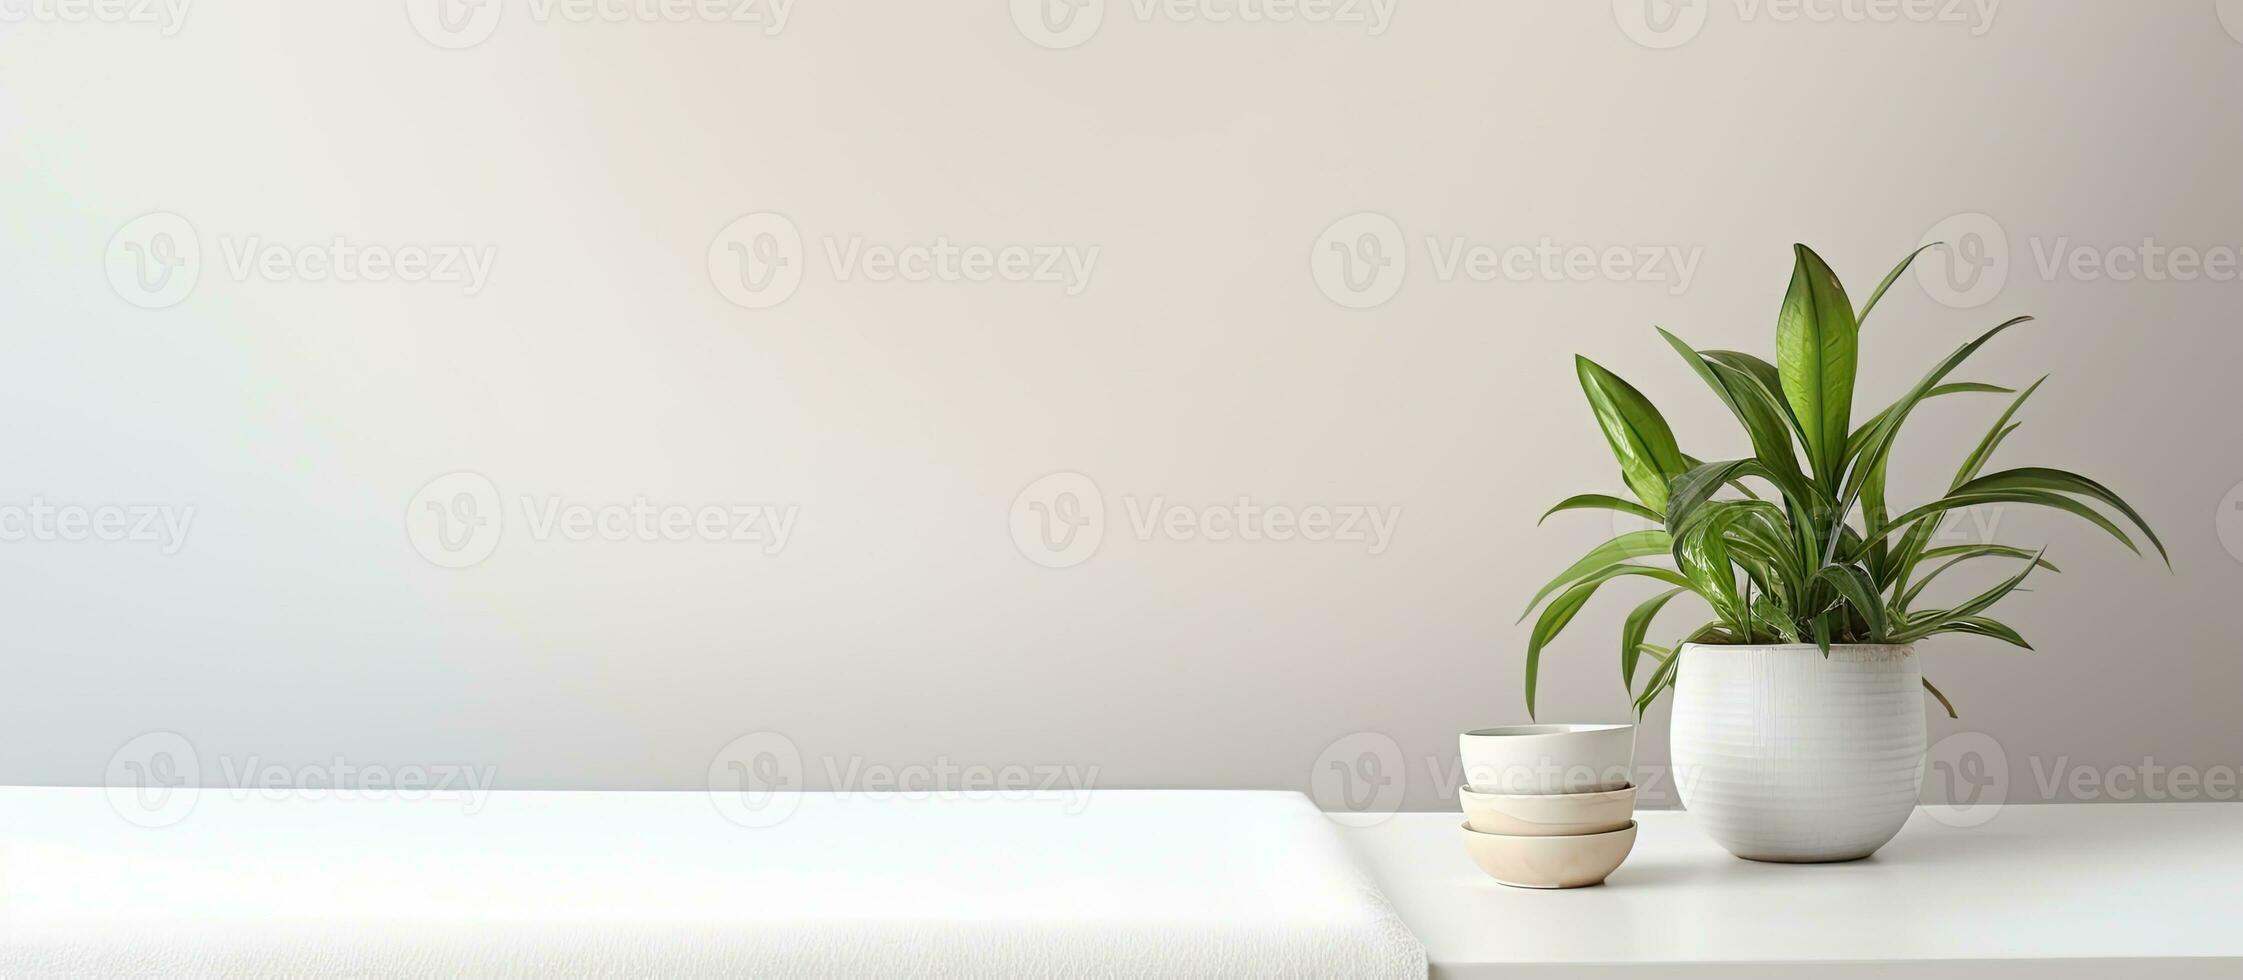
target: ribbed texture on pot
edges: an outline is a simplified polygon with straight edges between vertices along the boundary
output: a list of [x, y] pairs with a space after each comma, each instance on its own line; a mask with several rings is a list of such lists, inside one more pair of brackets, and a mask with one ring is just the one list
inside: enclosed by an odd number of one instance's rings
[[1833, 646], [1827, 660], [1815, 646], [1686, 646], [1681, 656], [1672, 716], [1671, 747], [1677, 789], [1695, 824], [1738, 857], [1775, 861], [1836, 861], [1867, 856], [1896, 835], [1917, 802], [1927, 742], [1920, 668], [1911, 647]]

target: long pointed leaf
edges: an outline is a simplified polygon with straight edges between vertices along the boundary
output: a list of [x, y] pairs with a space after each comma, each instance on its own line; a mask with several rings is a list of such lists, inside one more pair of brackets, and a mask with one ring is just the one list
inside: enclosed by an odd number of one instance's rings
[[2048, 378], [2044, 375], [2018, 395], [1990, 428], [1981, 441], [1960, 467], [1950, 489], [1958, 487], [1976, 477], [2001, 443], [2016, 427], [2010, 422], [2024, 404]]
[[1665, 605], [1675, 597], [1690, 590], [1684, 588], [1675, 588], [1654, 596], [1640, 604], [1628, 615], [1623, 624], [1621, 646], [1621, 661], [1624, 689], [1632, 693], [1634, 689], [1634, 677], [1645, 637], [1652, 622]]
[[1922, 252], [1940, 243], [1931, 243], [1919, 247], [1898, 263], [1879, 284], [1856, 316], [1857, 322], [1867, 321], [1870, 313], [1890, 288], [1904, 273]]
[[2058, 469], [2042, 467], [2021, 467], [1980, 476], [1955, 488], [1951, 495], [2018, 489], [2036, 489], [2088, 497], [2112, 507], [2130, 520], [2144, 534], [2170, 566], [2170, 558], [2162, 544], [2138, 512], [2105, 486], [2085, 476]]
[[1909, 526], [1915, 522], [1954, 510], [1977, 505], [2004, 503], [2022, 503], [2053, 508], [2081, 517], [2106, 531], [2138, 555], [2140, 550], [2119, 527], [2102, 514], [2073, 499], [2053, 492], [2027, 489], [2006, 490], [1993, 490], [1951, 495], [1914, 509], [1895, 521], [1890, 531]]
[[1934, 631], [1934, 633], [1948, 632], [1982, 636], [1998, 639], [2029, 651], [2035, 649], [2017, 631], [2000, 622], [1981, 616], [1972, 616], [1957, 620]]
[[1947, 697], [1934, 685], [1927, 679], [1923, 679], [1922, 683], [1924, 688], [1935, 697], [1946, 711], [1950, 719], [1960, 718], [1954, 707]]
[[1909, 626], [1896, 632], [1889, 642], [1900, 644], [1913, 642], [1951, 624], [1964, 621], [1976, 616], [2019, 587], [2038, 566], [2037, 555], [2036, 561], [2028, 564], [2014, 576], [1962, 604], [1947, 610], [1927, 614], [1910, 622]]
[[1818, 570], [1813, 581], [1828, 583], [1851, 605], [1862, 614], [1870, 629], [1870, 642], [1880, 642], [1887, 631], [1885, 608], [1875, 584], [1861, 568], [1853, 565], [1830, 565]]
[[1851, 431], [1850, 416], [1858, 353], [1858, 322], [1840, 281], [1818, 255], [1804, 245], [1795, 245], [1795, 270], [1777, 323], [1778, 369], [1784, 395], [1805, 433], [1808, 455], [1820, 480], [1834, 485], [1841, 472], [1843, 448]]
[[2038, 562], [2041, 567], [2052, 572], [2060, 572], [2059, 568], [2039, 557], [2036, 553], [2022, 549], [1995, 545], [1966, 545], [1931, 550], [1924, 553], [1925, 561], [1937, 556], [1933, 552], [1955, 555], [1904, 590], [1895, 605], [1903, 610], [1912, 605], [1920, 593], [1942, 573], [1967, 560], [1983, 557], [2021, 558]]
[[1661, 515], [1637, 503], [1613, 496], [1601, 494], [1580, 494], [1566, 499], [1546, 512], [1538, 521], [1538, 525], [1554, 514], [1565, 511], [1588, 509], [1602, 509], [1631, 514], [1656, 524], [1662, 523]]
[[1525, 699], [1530, 718], [1534, 716], [1540, 656], [1542, 651], [1572, 620], [1589, 599], [1604, 583], [1624, 575], [1644, 575], [1660, 578], [1680, 586], [1687, 586], [1674, 572], [1643, 566], [1618, 566], [1593, 575], [1568, 589], [1546, 607], [1532, 630], [1525, 666]]
[[1521, 621], [1551, 594], [1605, 568], [1632, 558], [1668, 554], [1672, 548], [1672, 538], [1663, 530], [1654, 529], [1619, 535], [1593, 549], [1543, 587], [1520, 617]]
[[1598, 423], [1621, 468], [1623, 479], [1642, 504], [1654, 511], [1664, 511], [1667, 499], [1667, 483], [1687, 469], [1670, 427], [1659, 412], [1638, 390], [1616, 375], [1584, 357], [1576, 357], [1577, 374]]

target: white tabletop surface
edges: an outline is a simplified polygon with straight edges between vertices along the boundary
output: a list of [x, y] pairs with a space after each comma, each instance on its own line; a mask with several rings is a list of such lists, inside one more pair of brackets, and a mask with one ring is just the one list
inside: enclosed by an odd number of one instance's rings
[[1127, 791], [884, 795], [532, 792], [404, 799], [283, 791], [0, 788], [0, 977], [247, 977], [1141, 976], [1424, 977], [1424, 951], [1352, 860], [1333, 824], [1300, 793], [1234, 791]]
[[1735, 976], [1753, 973], [1826, 979], [1863, 976], [2243, 978], [2243, 803], [2004, 806], [1982, 825], [1956, 828], [1941, 821], [1957, 810], [1921, 808], [1899, 836], [1870, 860], [1837, 865], [1782, 865], [1739, 861], [1698, 831], [1683, 812], [1644, 812], [1634, 854], [1603, 886], [1564, 891], [1516, 890], [1484, 876], [1462, 851], [1457, 813], [1404, 813], [1371, 827], [1344, 830], [1351, 848], [1426, 947], [1435, 977]]

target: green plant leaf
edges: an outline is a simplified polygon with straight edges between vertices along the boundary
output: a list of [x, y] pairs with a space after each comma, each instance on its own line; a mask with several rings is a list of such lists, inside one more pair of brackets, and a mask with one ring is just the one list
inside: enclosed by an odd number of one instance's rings
[[2162, 544], [2138, 512], [2116, 494], [2098, 482], [2081, 475], [2058, 469], [2043, 467], [2021, 467], [1980, 476], [1954, 488], [1950, 496], [2021, 489], [2033, 489], [2084, 496], [2112, 507], [2130, 520], [2154, 546], [2170, 568], [2170, 558]]
[[2014, 576], [1962, 604], [1947, 610], [1927, 613], [1911, 619], [1907, 626], [1897, 631], [1889, 641], [1898, 644], [1910, 643], [1939, 631], [1950, 624], [1966, 621], [1978, 615], [2019, 587], [2038, 566], [2041, 554], [2036, 554], [2034, 562], [2028, 563]]
[[1606, 582], [1626, 575], [1641, 575], [1657, 578], [1679, 586], [1688, 585], [1673, 571], [1645, 566], [1623, 565], [1610, 567], [1593, 574], [1567, 589], [1547, 606], [1531, 632], [1525, 667], [1525, 699], [1530, 718], [1534, 718], [1540, 655], [1549, 642], [1557, 637], [1598, 589]]
[[1976, 477], [2001, 443], [2018, 426], [2011, 424], [2011, 420], [2026, 402], [2048, 378], [2044, 375], [2018, 395], [1990, 428], [1979, 444], [1965, 460], [1951, 484], [1951, 490]]
[[[2000, 544], [1970, 544], [1964, 545], [1944, 546], [1927, 550], [1921, 555], [1924, 560], [1952, 557], [2001, 557], [2021, 559], [2036, 559], [2036, 554], [2033, 550]], [[2058, 567], [2042, 559], [2040, 566], [2052, 572], [2061, 572]]]
[[1897, 430], [1914, 408], [1954, 370], [1985, 344], [2008, 329], [2032, 320], [2030, 316], [2020, 316], [2000, 324], [1960, 347], [1924, 376], [1915, 387], [1893, 404], [1863, 442], [1859, 455], [1852, 460], [1840, 509], [1841, 516], [1858, 497], [1860, 485], [1888, 455]]
[[2017, 631], [1997, 621], [1981, 616], [1973, 616], [1960, 619], [1939, 628], [1934, 633], [1960, 633], [1995, 638], [2030, 651], [2034, 649]]
[[1856, 565], [1826, 565], [1814, 575], [1813, 582], [1830, 584], [1840, 596], [1862, 614], [1870, 629], [1869, 642], [1880, 642], [1887, 631], [1886, 614], [1884, 604], [1875, 584], [1864, 570]]
[[1600, 427], [1621, 467], [1623, 479], [1641, 503], [1654, 512], [1664, 512], [1667, 499], [1667, 483], [1687, 469], [1670, 427], [1658, 411], [1638, 390], [1616, 375], [1584, 357], [1576, 357], [1577, 374]]
[[[1746, 369], [1713, 360], [1708, 353], [1695, 351], [1674, 335], [1660, 328], [1659, 333], [1720, 398], [1745, 429], [1764, 472], [1757, 474], [1775, 484], [1787, 498], [1802, 496], [1806, 491], [1790, 437], [1798, 428], [1780, 399]], [[1759, 362], [1772, 376], [1775, 369]]]
[[[1982, 393], [2015, 394], [2016, 389], [1980, 382], [1958, 382], [1938, 385], [1925, 394], [1924, 400], [1960, 393]], [[1856, 457], [1872, 431], [1890, 414], [1894, 406], [1889, 406], [1855, 429], [1849, 438], [1846, 458], [1850, 460]]]
[[1670, 534], [1678, 535], [1686, 530], [1694, 513], [1728, 482], [1741, 476], [1753, 473], [1757, 468], [1757, 461], [1750, 459], [1704, 462], [1676, 478], [1671, 485], [1668, 507], [1663, 522]]
[[1679, 643], [1674, 655], [1667, 658], [1649, 677], [1642, 692], [1637, 695], [1634, 701], [1634, 708], [1639, 719], [1647, 712], [1649, 707], [1663, 691], [1673, 683], [1682, 655]]
[[1742, 626], [1745, 608], [1738, 594], [1735, 569], [1718, 527], [1703, 525], [1677, 539], [1674, 555], [1678, 568], [1692, 589], [1709, 603], [1724, 623]]
[[1748, 353], [1716, 349], [1701, 352], [1708, 361], [1728, 368], [1751, 379], [1771, 404], [1777, 406], [1777, 413], [1804, 445], [1806, 438], [1804, 429], [1793, 415], [1784, 398], [1779, 369], [1769, 362]]
[[1566, 499], [1546, 512], [1538, 521], [1538, 525], [1554, 514], [1569, 510], [1598, 509], [1616, 511], [1640, 517], [1655, 524], [1662, 523], [1661, 515], [1637, 503], [1613, 496], [1601, 494], [1580, 494]]
[[2073, 499], [2054, 492], [2032, 489], [1986, 489], [1972, 492], [1958, 492], [1917, 508], [1895, 520], [1888, 532], [1909, 526], [1919, 520], [1936, 517], [1949, 511], [1977, 505], [2005, 503], [2022, 503], [2053, 508], [2073, 514], [2105, 530], [2137, 555], [2140, 550], [2117, 525], [2100, 513]]
[[1950, 719], [1960, 718], [1950, 700], [1927, 678], [1922, 680], [1923, 687], [1936, 698], [1946, 711]]
[[1795, 270], [1778, 319], [1776, 362], [1783, 392], [1805, 435], [1807, 454], [1820, 481], [1834, 485], [1839, 479], [1844, 447], [1851, 432], [1850, 415], [1857, 366], [1858, 322], [1840, 281], [1818, 255], [1804, 245], [1795, 245]]
[[2019, 558], [2037, 562], [2039, 566], [2052, 572], [2060, 572], [2059, 568], [2039, 557], [2036, 553], [2019, 548], [1997, 545], [1963, 545], [1924, 551], [1923, 560], [1929, 560], [1939, 557], [1953, 556], [1906, 589], [1894, 605], [1903, 609], [1912, 605], [1920, 593], [1943, 572], [1967, 560], [1983, 557]]
[[[1913, 525], [1885, 561], [1877, 561], [1873, 546], [1872, 564], [1881, 583], [1892, 583], [1905, 589], [1924, 556], [1924, 550], [1937, 532], [1944, 516]], [[2010, 421], [2046, 379], [2044, 375], [2014, 399], [1962, 464], [1950, 486], [1950, 491], [1976, 477], [2001, 444], [2019, 425]], [[1868, 486], [1882, 488], [1882, 463], [1865, 489], [1865, 501]], [[1886, 526], [1881, 520], [1869, 528], [1875, 540], [1880, 540]]]
[[1685, 588], [1675, 588], [1651, 597], [1630, 612], [1623, 624], [1621, 648], [1621, 665], [1624, 688], [1632, 694], [1634, 690], [1634, 677], [1647, 632], [1653, 620], [1668, 602], [1689, 590]]
[[1608, 567], [1632, 558], [1669, 554], [1672, 548], [1672, 538], [1662, 529], [1621, 534], [1598, 546], [1543, 587], [1520, 617], [1521, 622], [1552, 593]]
[[1870, 313], [1890, 288], [1904, 273], [1916, 258], [1926, 250], [1942, 243], [1935, 242], [1921, 246], [1898, 263], [1879, 284], [1869, 298], [1864, 304], [1856, 317], [1857, 323], [1866, 321]]

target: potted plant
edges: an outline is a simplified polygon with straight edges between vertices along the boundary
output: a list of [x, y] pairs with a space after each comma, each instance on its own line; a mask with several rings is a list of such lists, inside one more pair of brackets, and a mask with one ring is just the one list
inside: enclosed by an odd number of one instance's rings
[[[1663, 329], [1658, 332], [1741, 424], [1751, 449], [1743, 457], [1704, 462], [1683, 453], [1665, 419], [1637, 389], [1587, 358], [1575, 359], [1582, 387], [1633, 499], [1593, 493], [1568, 498], [1548, 512], [1602, 508], [1643, 518], [1653, 529], [1620, 534], [1563, 571], [1534, 597], [1527, 614], [1540, 607], [1525, 661], [1525, 696], [1532, 715], [1541, 654], [1603, 584], [1627, 577], [1653, 578], [1671, 587], [1636, 606], [1621, 627], [1620, 675], [1640, 715], [1665, 689], [1675, 688], [1671, 745], [1678, 789], [1695, 822], [1740, 858], [1779, 861], [1843, 861], [1868, 856], [1896, 835], [1917, 801], [1925, 749], [1924, 691], [1954, 715], [1953, 704], [1921, 674], [1915, 643], [1947, 632], [1989, 637], [2031, 649], [2019, 632], [1985, 614], [2037, 569], [2057, 571], [2040, 552], [1988, 542], [1934, 545], [1943, 518], [1963, 507], [2016, 504], [2052, 507], [2090, 521], [2140, 554], [2126, 530], [2090, 503], [2116, 511], [2164, 556], [2163, 546], [2135, 510], [2102, 484], [2071, 472], [2037, 467], [1990, 470], [1990, 462], [2039, 382], [2021, 391], [1948, 378], [1979, 347], [2030, 317], [2003, 322], [1946, 356], [1890, 406], [1855, 425], [1854, 391], [1860, 326], [1921, 249], [1898, 264], [1857, 311], [1837, 277], [1813, 250], [1795, 245], [1795, 267], [1778, 319], [1775, 363], [1734, 351], [1696, 350]], [[1968, 391], [2016, 395], [1961, 465], [1944, 494], [1905, 510], [1887, 502], [1886, 465], [1904, 423], [1925, 400]], [[1957, 602], [1936, 604], [1925, 589], [1956, 565], [1981, 560], [2019, 563], [1998, 585]], [[1704, 600], [1714, 617], [1669, 646], [1646, 642], [1654, 619], [1683, 592]]]

